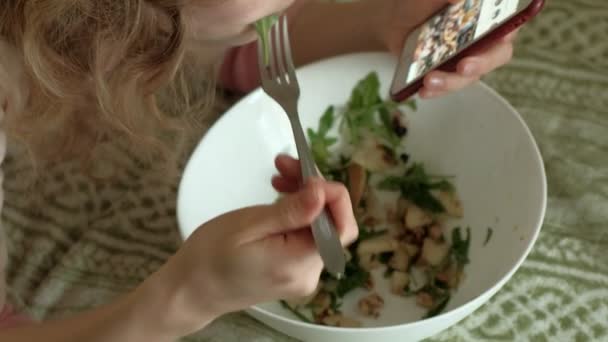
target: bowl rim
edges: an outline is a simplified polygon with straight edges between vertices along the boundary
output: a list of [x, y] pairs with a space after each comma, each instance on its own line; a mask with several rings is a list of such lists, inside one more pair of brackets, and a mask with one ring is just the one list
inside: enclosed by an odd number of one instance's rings
[[[481, 80], [469, 86], [479, 88], [500, 102], [515, 118], [523, 128], [526, 136], [531, 140], [535, 158], [541, 177], [541, 209], [536, 219], [534, 231], [523, 253], [512, 266], [509, 271], [505, 274], [493, 285], [461, 305], [433, 317], [406, 323], [374, 327], [351, 328], [326, 326], [297, 320], [268, 311], [256, 305], [244, 310], [252, 313], [259, 314], [284, 324], [294, 325], [300, 328], [312, 328], [327, 332], [356, 333], [365, 333], [381, 331], [397, 330], [406, 327], [413, 327], [446, 318], [448, 316], [455, 316], [472, 306], [481, 305], [486, 302], [499, 290], [504, 286], [521, 266], [533, 248], [540, 234], [546, 213], [547, 203], [547, 180], [545, 167], [539, 147], [529, 127], [517, 109], [495, 90]], [[184, 240], [184, 223], [182, 218], [180, 206], [183, 196], [184, 176], [188, 174], [191, 159], [204, 142], [206, 135], [219, 127], [221, 122], [227, 119], [227, 116], [222, 116], [209, 129], [206, 134], [202, 137], [189, 158], [181, 178], [177, 196], [176, 209], [178, 225], [180, 235]], [[304, 71], [328, 62], [348, 58], [386, 58], [390, 54], [384, 53], [370, 52], [372, 53], [355, 53], [338, 56], [322, 60], [302, 67], [297, 70]], [[258, 88], [239, 100], [226, 111], [227, 114], [233, 108], [257, 96], [262, 92], [262, 88]], [[478, 303], [479, 298], [489, 296], [484, 302]]]

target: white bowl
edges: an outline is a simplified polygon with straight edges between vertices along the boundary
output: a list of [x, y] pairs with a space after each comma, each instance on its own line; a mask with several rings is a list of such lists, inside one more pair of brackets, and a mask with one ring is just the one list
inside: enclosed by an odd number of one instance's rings
[[[455, 175], [455, 184], [464, 205], [465, 218], [456, 224], [472, 227], [470, 256], [471, 262], [465, 270], [466, 277], [460, 288], [453, 296], [444, 313], [431, 319], [420, 320], [424, 312], [410, 300], [389, 295], [384, 283], [379, 288], [385, 299], [390, 297], [379, 320], [364, 320], [365, 327], [354, 329], [327, 327], [303, 323], [275, 303], [269, 303], [250, 308], [248, 312], [257, 319], [276, 329], [301, 340], [317, 342], [415, 341], [434, 335], [463, 319], [483, 304], [505, 284], [525, 259], [539, 234], [546, 206], [546, 181], [542, 159], [531, 133], [516, 111], [494, 91], [480, 83], [453, 94], [431, 101], [419, 101], [419, 111], [409, 114], [409, 130], [407, 148], [413, 158], [426, 164], [430, 172]], [[296, 154], [289, 123], [280, 108], [260, 90], [256, 90], [228, 111], [211, 129], [196, 149], [185, 170], [178, 194], [177, 215], [182, 236], [186, 238], [203, 223], [225, 212], [245, 206], [274, 202], [276, 195], [269, 182], [274, 173], [273, 158], [281, 152]], [[316, 127], [323, 110], [330, 104], [344, 104], [356, 82], [372, 70], [379, 73], [383, 93], [387, 94], [396, 60], [384, 54], [358, 54], [335, 58], [302, 68], [298, 73], [302, 94], [299, 107], [304, 127]], [[345, 299], [344, 307], [347, 313], [354, 308], [358, 293]], [[493, 227], [493, 237], [487, 245], [483, 245], [488, 227]]]

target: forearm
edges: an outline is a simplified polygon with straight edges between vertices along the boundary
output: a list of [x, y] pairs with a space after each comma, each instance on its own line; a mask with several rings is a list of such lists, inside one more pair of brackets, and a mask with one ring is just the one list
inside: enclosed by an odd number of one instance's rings
[[20, 325], [6, 330], [0, 330], [0, 341], [25, 342], [35, 341], [56, 342], [107, 342], [125, 341], [134, 342], [172, 342], [185, 335], [194, 332], [209, 322], [212, 318], [198, 320], [202, 317], [191, 315], [180, 310], [181, 305], [179, 291], [174, 291], [172, 287], [161, 283], [155, 274], [144, 284], [132, 292], [117, 299], [108, 305], [64, 319], [46, 321], [41, 323]]
[[138, 324], [138, 320], [131, 312], [131, 300], [129, 295], [109, 305], [65, 319], [44, 322], [36, 324], [25, 324], [6, 330], [0, 330], [0, 341], [26, 342], [33, 341], [46, 341], [50, 342], [59, 341], [63, 342], [70, 341], [160, 341], [162, 340], [148, 335], [144, 327]]
[[302, 6], [291, 26], [291, 36], [295, 62], [300, 65], [309, 63], [321, 59], [347, 53], [366, 51], [377, 51], [386, 49], [379, 39], [379, 35], [374, 31], [378, 26], [375, 22], [379, 20], [378, 0], [363, 0], [353, 2], [343, 3], [312, 1]]

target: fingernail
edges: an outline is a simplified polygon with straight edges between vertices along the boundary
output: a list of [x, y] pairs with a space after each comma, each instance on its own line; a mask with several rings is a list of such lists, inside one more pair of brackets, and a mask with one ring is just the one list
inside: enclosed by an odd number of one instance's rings
[[462, 70], [462, 74], [465, 76], [474, 76], [477, 72], [478, 66], [476, 62], [468, 62], [466, 63], [465, 63]]
[[443, 78], [435, 76], [434, 76], [430, 78], [429, 81], [428, 87], [435, 90], [442, 89], [445, 87], [445, 81]]

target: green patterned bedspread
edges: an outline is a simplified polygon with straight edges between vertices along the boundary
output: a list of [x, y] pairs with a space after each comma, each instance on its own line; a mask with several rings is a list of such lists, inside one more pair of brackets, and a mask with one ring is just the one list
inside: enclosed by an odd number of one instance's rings
[[[547, 171], [549, 186], [548, 211], [540, 239], [522, 267], [507, 284], [491, 301], [465, 320], [431, 340], [439, 341], [608, 341], [608, 0], [548, 0], [546, 11], [520, 33], [515, 59], [510, 65], [488, 76], [485, 81], [507, 98], [522, 114], [540, 145]], [[10, 257], [9, 282], [14, 290], [14, 296], [38, 318], [58, 317], [98, 305], [133, 287], [159, 266], [177, 248], [179, 239], [175, 219], [175, 195], [177, 179], [167, 180], [142, 167], [118, 147], [115, 152], [122, 164], [117, 182], [111, 186], [92, 183], [72, 165], [63, 165], [45, 171], [46, 180], [43, 189], [34, 196], [24, 194], [27, 187], [22, 173], [28, 170], [21, 160], [10, 156], [6, 164], [6, 206], [2, 215], [9, 239]], [[196, 341], [293, 341], [240, 313], [222, 317], [191, 340]]]

